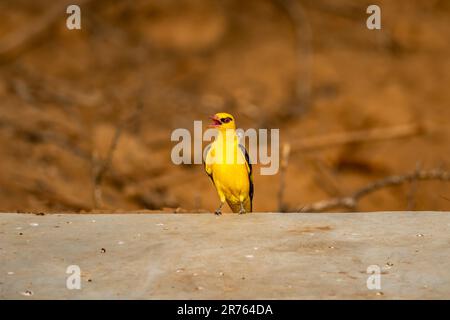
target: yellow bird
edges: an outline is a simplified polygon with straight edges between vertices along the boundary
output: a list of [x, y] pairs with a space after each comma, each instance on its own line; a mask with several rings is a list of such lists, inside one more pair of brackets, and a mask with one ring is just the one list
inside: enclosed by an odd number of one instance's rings
[[242, 214], [248, 212], [252, 212], [252, 205], [254, 186], [253, 188], [252, 168], [247, 151], [243, 145], [239, 144], [239, 140], [236, 134], [236, 127], [234, 117], [227, 113], [216, 113], [211, 119], [213, 122], [209, 127], [218, 129], [218, 136], [206, 151], [205, 164], [205, 171], [211, 179], [217, 191], [220, 201], [220, 206], [216, 209], [215, 214], [220, 215], [222, 207], [226, 201], [233, 212]]

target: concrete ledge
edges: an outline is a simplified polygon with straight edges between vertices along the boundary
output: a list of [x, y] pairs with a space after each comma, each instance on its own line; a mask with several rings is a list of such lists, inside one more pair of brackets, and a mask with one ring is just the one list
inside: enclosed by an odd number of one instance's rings
[[[274, 213], [216, 216], [212, 214], [128, 214], [64, 215], [0, 214], [0, 299], [92, 299], [96, 298], [179, 299], [285, 299], [340, 298], [411, 299], [450, 298], [450, 214], [435, 212], [397, 213], [302, 214], [284, 214]], [[78, 265], [81, 269], [81, 290], [66, 289], [66, 270], [69, 265]], [[381, 272], [381, 290], [368, 290], [366, 284], [368, 276], [366, 270], [369, 265], [379, 265]]]

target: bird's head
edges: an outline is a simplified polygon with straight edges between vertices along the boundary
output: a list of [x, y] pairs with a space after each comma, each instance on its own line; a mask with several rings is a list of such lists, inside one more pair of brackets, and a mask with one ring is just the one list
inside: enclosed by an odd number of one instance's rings
[[211, 128], [216, 128], [220, 130], [232, 129], [236, 129], [234, 117], [230, 114], [226, 113], [217, 113], [213, 116], [209, 118], [214, 122], [208, 126]]

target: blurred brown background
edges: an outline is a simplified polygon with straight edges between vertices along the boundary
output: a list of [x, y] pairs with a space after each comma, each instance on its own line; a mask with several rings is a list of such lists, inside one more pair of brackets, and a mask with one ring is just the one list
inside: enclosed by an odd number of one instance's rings
[[[67, 4], [61, 1], [1, 0], [0, 5], [0, 211], [90, 211], [94, 209], [127, 210], [214, 210], [218, 203], [216, 193], [201, 165], [177, 166], [170, 161], [172, 129], [183, 127], [191, 129], [194, 120], [203, 120], [218, 111], [232, 112], [242, 128], [280, 128], [282, 144], [290, 143], [292, 149], [285, 175], [284, 202], [289, 211], [312, 202], [348, 194], [375, 180], [420, 169], [448, 169], [450, 153], [450, 89], [450, 2], [446, 0], [419, 0], [376, 1], [382, 10], [382, 31], [371, 31], [366, 28], [366, 9], [371, 1], [281, 0], [242, 1], [235, 0], [81, 1], [82, 30], [68, 30], [65, 25]], [[380, 190], [361, 199], [357, 210], [449, 210], [450, 188], [447, 181], [411, 182]], [[258, 211], [277, 211], [280, 176], [260, 176], [256, 174], [254, 208]], [[333, 135], [356, 131], [360, 141], [352, 143], [333, 143]], [[297, 149], [318, 137], [331, 142], [309, 148]], [[374, 128], [383, 137], [375, 141], [366, 138]]]

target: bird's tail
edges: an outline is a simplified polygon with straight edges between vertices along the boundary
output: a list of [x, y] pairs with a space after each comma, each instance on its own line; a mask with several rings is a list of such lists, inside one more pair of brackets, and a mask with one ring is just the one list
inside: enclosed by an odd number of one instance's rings
[[[238, 202], [232, 202], [227, 200], [227, 202], [233, 213], [239, 213], [241, 208], [240, 203]], [[246, 212], [247, 213], [253, 212], [252, 211], [252, 202], [250, 198], [248, 198], [244, 201], [243, 205]]]

